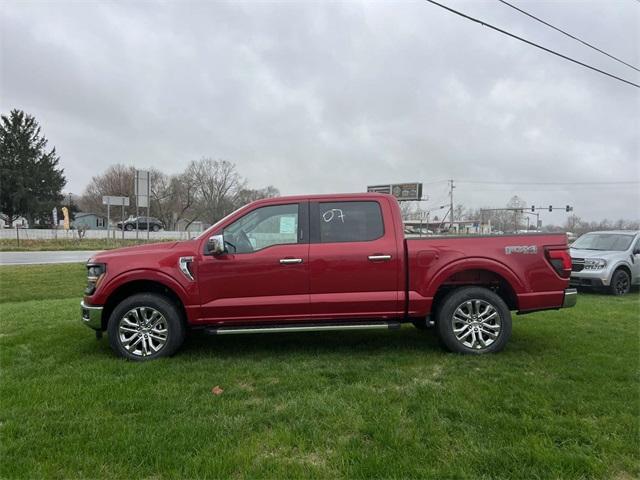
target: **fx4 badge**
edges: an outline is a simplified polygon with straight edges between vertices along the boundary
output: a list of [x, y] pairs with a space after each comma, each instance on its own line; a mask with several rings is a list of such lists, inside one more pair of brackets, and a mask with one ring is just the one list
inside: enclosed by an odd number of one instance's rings
[[505, 246], [505, 253], [508, 255], [516, 253], [525, 254], [537, 254], [537, 245], [522, 245], [520, 246]]

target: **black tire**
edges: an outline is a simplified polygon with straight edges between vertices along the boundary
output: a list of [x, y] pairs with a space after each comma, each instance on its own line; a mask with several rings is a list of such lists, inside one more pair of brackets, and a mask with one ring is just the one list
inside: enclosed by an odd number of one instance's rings
[[609, 287], [609, 291], [612, 295], [619, 296], [629, 293], [631, 286], [631, 280], [629, 275], [624, 269], [620, 268], [613, 273]]
[[[174, 303], [164, 296], [152, 293], [140, 293], [127, 298], [120, 302], [111, 313], [107, 328], [110, 346], [118, 356], [136, 361], [145, 361], [174, 354], [183, 343], [185, 335], [185, 325], [180, 311]], [[154, 350], [152, 337], [156, 330], [151, 331], [130, 326], [138, 318], [153, 311], [158, 312], [164, 319], [158, 321], [166, 332], [166, 341], [159, 349]], [[128, 338], [136, 337], [130, 342], [133, 346], [128, 349], [124, 344], [128, 332], [132, 332]], [[121, 322], [125, 322], [122, 326], [128, 329], [125, 333], [120, 331]], [[153, 352], [145, 354], [144, 351], [149, 349]], [[134, 342], [139, 342], [137, 347]], [[136, 313], [129, 313], [135, 310]], [[135, 352], [140, 349], [140, 353]]]
[[154, 232], [158, 232], [160, 230], [160, 226], [158, 225], [153, 225], [152, 227], [152, 231]]
[[134, 226], [131, 224], [126, 224], [125, 226], [125, 230], [130, 231], [134, 230]]
[[[453, 352], [467, 354], [481, 354], [498, 352], [503, 349], [511, 336], [512, 326], [511, 312], [502, 298], [489, 289], [481, 287], [464, 287], [453, 291], [445, 297], [439, 307], [436, 322], [437, 331], [440, 339], [447, 349]], [[459, 329], [467, 328], [457, 333], [467, 338], [459, 339], [454, 331], [454, 325], [463, 325]], [[480, 318], [485, 311], [488, 316], [486, 322]], [[497, 331], [497, 338], [491, 337]], [[469, 307], [467, 302], [472, 302]], [[465, 319], [467, 315], [470, 319]]]

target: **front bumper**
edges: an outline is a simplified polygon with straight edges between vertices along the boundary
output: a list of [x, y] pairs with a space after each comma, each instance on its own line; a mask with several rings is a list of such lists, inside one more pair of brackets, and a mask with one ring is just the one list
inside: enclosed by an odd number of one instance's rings
[[82, 323], [90, 328], [100, 331], [102, 330], [102, 318], [103, 306], [96, 306], [86, 305], [83, 300], [80, 305], [81, 307], [81, 315]]
[[577, 302], [577, 298], [578, 294], [577, 290], [574, 288], [569, 288], [564, 290], [564, 296], [562, 308], [567, 308], [575, 306]]
[[593, 271], [583, 270], [579, 272], [572, 272], [570, 279], [570, 286], [599, 287], [605, 287], [609, 285], [610, 279], [610, 272], [606, 269]]

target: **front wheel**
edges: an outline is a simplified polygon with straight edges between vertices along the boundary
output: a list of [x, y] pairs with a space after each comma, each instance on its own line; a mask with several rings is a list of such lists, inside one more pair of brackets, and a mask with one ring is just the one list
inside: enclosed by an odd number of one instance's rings
[[160, 295], [149, 293], [140, 293], [127, 298], [117, 305], [111, 314], [108, 324], [108, 329], [109, 342], [114, 352], [120, 356], [131, 360], [142, 361], [172, 355], [182, 344], [185, 334], [185, 328], [180, 311], [169, 299]]
[[153, 225], [152, 230], [154, 232], [158, 232], [160, 230], [160, 226], [158, 225]]
[[499, 295], [488, 289], [480, 287], [466, 287], [455, 290], [445, 297], [438, 312], [437, 321], [437, 329], [440, 339], [448, 349], [456, 353], [479, 354], [498, 352], [504, 348], [511, 334], [512, 325], [511, 314], [508, 307]]
[[611, 294], [618, 296], [627, 294], [630, 290], [631, 286], [631, 280], [629, 275], [626, 271], [622, 269], [617, 269], [614, 273], [612, 277], [609, 289]]
[[126, 224], [125, 226], [125, 230], [130, 231], [132, 231], [134, 228], [135, 227], [131, 224]]

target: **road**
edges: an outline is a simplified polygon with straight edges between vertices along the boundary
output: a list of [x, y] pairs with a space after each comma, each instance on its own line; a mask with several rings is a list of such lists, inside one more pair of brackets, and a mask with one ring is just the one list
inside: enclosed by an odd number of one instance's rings
[[78, 263], [84, 263], [93, 255], [100, 251], [31, 251], [29, 252], [0, 252], [0, 265], [17, 265], [40, 264]]

